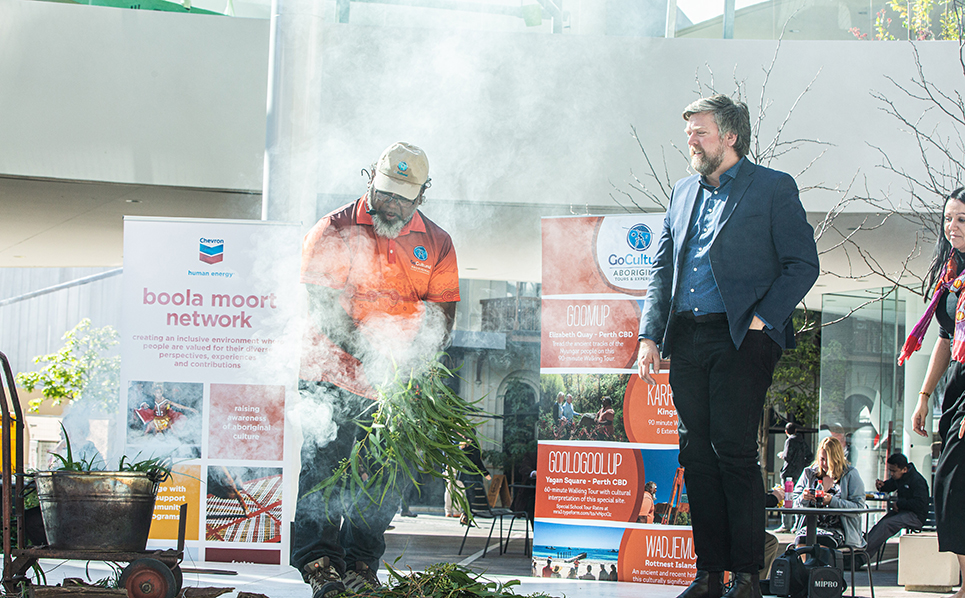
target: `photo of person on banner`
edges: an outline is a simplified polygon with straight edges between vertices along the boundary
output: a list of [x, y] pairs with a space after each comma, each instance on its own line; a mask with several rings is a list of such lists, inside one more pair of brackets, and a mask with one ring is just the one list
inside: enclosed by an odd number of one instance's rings
[[636, 522], [649, 524], [654, 522], [655, 508], [655, 495], [657, 487], [656, 483], [652, 481], [648, 481], [644, 485], [642, 500]]
[[662, 356], [670, 359], [669, 379], [678, 415], [679, 459], [689, 494], [697, 572], [694, 581], [679, 598], [721, 598], [723, 571], [731, 571], [735, 582], [725, 595], [729, 598], [756, 598], [760, 596], [758, 572], [764, 566], [764, 488], [758, 460], [757, 431], [766, 393], [782, 351], [795, 345], [791, 314], [818, 277], [819, 267], [815, 241], [792, 176], [757, 165], [748, 160], [751, 130], [748, 106], [722, 94], [691, 102], [683, 112], [692, 168], [699, 173], [676, 182], [661, 233], [640, 325], [638, 361], [639, 377], [653, 386]]
[[329, 598], [350, 591], [360, 594], [380, 584], [376, 573], [385, 548], [384, 533], [401, 502], [396, 487], [377, 488], [369, 493], [311, 492], [334, 473], [364, 435], [364, 421], [371, 418], [378, 385], [412, 369], [447, 345], [460, 292], [456, 256], [450, 235], [418, 211], [430, 182], [428, 160], [422, 149], [400, 141], [386, 148], [370, 171], [367, 192], [359, 199], [323, 217], [309, 232], [303, 241], [301, 279], [308, 292], [309, 323], [302, 355], [298, 392], [306, 409], [315, 409], [302, 425], [301, 472], [293, 529], [291, 563], [312, 588], [313, 598]]
[[544, 374], [541, 379], [553, 387], [558, 383], [564, 389], [558, 392], [554, 402], [542, 407], [537, 430], [538, 440], [572, 440], [576, 441], [595, 440], [626, 442], [627, 436], [623, 420], [623, 402], [631, 376], [627, 374]]
[[130, 407], [130, 415], [128, 419], [128, 444], [136, 446], [150, 445], [161, 451], [169, 452], [173, 450], [176, 455], [191, 458], [200, 457], [203, 384], [150, 381], [131, 381], [128, 390], [128, 403]]

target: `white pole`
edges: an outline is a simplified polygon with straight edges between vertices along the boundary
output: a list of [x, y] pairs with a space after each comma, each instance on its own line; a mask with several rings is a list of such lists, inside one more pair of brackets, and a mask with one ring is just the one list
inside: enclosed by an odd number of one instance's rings
[[[913, 431], [912, 420], [917, 404], [919, 391], [926, 372], [932, 348], [937, 338], [938, 325], [933, 322], [923, 340], [921, 349], [910, 357], [904, 364], [904, 393], [903, 412], [895, 413], [895, 417], [903, 417], [901, 447], [908, 460], [913, 462], [931, 487], [931, 475], [932, 461], [931, 436], [922, 437]], [[925, 305], [918, 297], [908, 294], [905, 300], [905, 330], [910, 331], [920, 317]], [[933, 423], [930, 409], [926, 423], [926, 430], [931, 431]], [[938, 399], [933, 395], [931, 399], [932, 403]], [[900, 343], [905, 341], [901, 338]]]
[[314, 224], [317, 195], [317, 178], [320, 135], [319, 126], [321, 115], [321, 60], [323, 20], [321, 13], [324, 2], [313, 0], [272, 0], [266, 124], [266, 145], [264, 157], [262, 219], [289, 222], [301, 222], [304, 229]]
[[735, 7], [735, 0], [724, 0], [723, 23], [723, 39], [733, 39], [734, 35]]
[[668, 0], [667, 8], [665, 38], [674, 38], [676, 29], [677, 5], [677, 0]]

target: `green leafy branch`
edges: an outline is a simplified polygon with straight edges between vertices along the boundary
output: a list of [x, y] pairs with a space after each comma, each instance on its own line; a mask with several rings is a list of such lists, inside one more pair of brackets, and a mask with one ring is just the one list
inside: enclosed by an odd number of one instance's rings
[[[809, 315], [803, 310], [795, 310], [792, 322], [797, 332], [797, 348], [785, 351], [773, 374], [773, 381], [767, 393], [766, 406], [774, 408], [784, 419], [806, 425], [811, 425], [818, 414], [821, 374], [821, 328], [806, 329], [806, 320]], [[766, 434], [766, 430], [762, 430], [761, 434]]]
[[[884, 8], [877, 12], [874, 27], [874, 40], [891, 41], [899, 39], [905, 39], [921, 41], [932, 40], [960, 40], [962, 27], [962, 11], [959, 0], [889, 0]], [[850, 31], [857, 39], [866, 40], [870, 37], [856, 27], [852, 27]], [[900, 28], [889, 15], [888, 10], [900, 23]], [[934, 25], [937, 16], [938, 27]]]
[[[475, 402], [466, 401], [446, 385], [445, 381], [453, 377], [453, 372], [437, 361], [432, 361], [419, 376], [404, 377], [397, 370], [395, 379], [381, 388], [370, 419], [364, 416], [355, 422], [365, 433], [354, 445], [349, 457], [342, 460], [331, 476], [310, 490], [305, 495], [322, 490], [327, 501], [337, 489], [344, 495], [355, 496], [360, 492], [374, 503], [380, 504], [391, 490], [399, 489], [403, 480], [410, 480], [418, 489], [420, 474], [442, 479], [455, 486], [459, 473], [480, 474], [460, 443], [478, 446], [477, 423], [471, 418], [480, 412]], [[465, 496], [456, 492], [454, 498], [463, 512], [470, 512]], [[357, 504], [356, 508], [361, 512], [365, 505]]]
[[[118, 471], [127, 472], [141, 472], [146, 473], [151, 481], [157, 484], [163, 483], [172, 476], [173, 459], [170, 455], [161, 457], [155, 457], [133, 461], [128, 459], [126, 455], [122, 455], [119, 460]], [[137, 458], [140, 454], [134, 457]]]
[[[172, 455], [139, 459], [140, 453], [132, 459], [123, 454], [120, 458], [116, 472], [139, 472], [146, 473], [149, 479], [156, 484], [162, 483], [171, 477], [173, 465], [173, 459]], [[84, 472], [96, 471], [95, 463], [99, 455], [94, 455], [86, 459], [75, 460], [70, 440], [63, 423], [60, 424], [63, 433], [66, 456], [58, 453], [53, 453], [53, 457], [58, 460], [59, 464], [55, 469], [61, 471]]]
[[88, 459], [74, 460], [73, 453], [69, 437], [63, 424], [64, 423], [60, 423], [65, 443], [66, 456], [55, 452], [51, 455], [59, 462], [59, 466], [54, 469], [65, 471], [84, 472], [95, 470], [95, 465], [98, 455], [91, 455]]
[[121, 359], [119, 355], [109, 355], [113, 347], [119, 344], [119, 333], [110, 326], [91, 328], [91, 321], [85, 318], [72, 329], [63, 335], [64, 345], [58, 352], [36, 357], [33, 362], [46, 365], [37, 372], [20, 372], [16, 377], [17, 384], [29, 392], [41, 387], [42, 398], [30, 400], [29, 412], [37, 412], [44, 401], [49, 399], [55, 407], [65, 401], [72, 402], [82, 397], [87, 397], [98, 401], [108, 410], [115, 407], [119, 390], [119, 376]]
[[[519, 580], [512, 580], [502, 583], [494, 581], [488, 582], [482, 580], [480, 575], [465, 567], [451, 563], [432, 564], [422, 572], [410, 572], [407, 576], [390, 565], [385, 565], [390, 577], [387, 585], [369, 591], [364, 595], [376, 598], [505, 598], [519, 596], [513, 592], [512, 588], [520, 584]], [[532, 598], [549, 597], [546, 593], [528, 595]]]

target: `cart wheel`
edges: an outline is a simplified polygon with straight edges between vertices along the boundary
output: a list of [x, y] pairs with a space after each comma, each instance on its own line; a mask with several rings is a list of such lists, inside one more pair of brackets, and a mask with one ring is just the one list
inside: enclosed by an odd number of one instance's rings
[[125, 588], [129, 598], [174, 598], [178, 590], [178, 585], [174, 574], [170, 568], [156, 559], [143, 558], [134, 561], [124, 569], [119, 580], [121, 586]]
[[174, 595], [177, 596], [180, 592], [183, 586], [183, 574], [179, 565], [175, 565], [171, 570], [175, 580], [175, 590]]

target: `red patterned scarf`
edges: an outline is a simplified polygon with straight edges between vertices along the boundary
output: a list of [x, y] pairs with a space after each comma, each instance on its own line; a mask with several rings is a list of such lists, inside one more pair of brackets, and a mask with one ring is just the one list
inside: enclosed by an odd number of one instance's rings
[[912, 330], [905, 343], [898, 358], [898, 366], [902, 365], [914, 352], [920, 349], [922, 341], [930, 324], [944, 291], [949, 290], [959, 294], [956, 310], [954, 332], [952, 346], [952, 359], [959, 362], [965, 362], [965, 293], [958, 293], [965, 285], [965, 272], [959, 274], [956, 256], [954, 250], [945, 267], [945, 271], [936, 286], [929, 304], [921, 318]]

